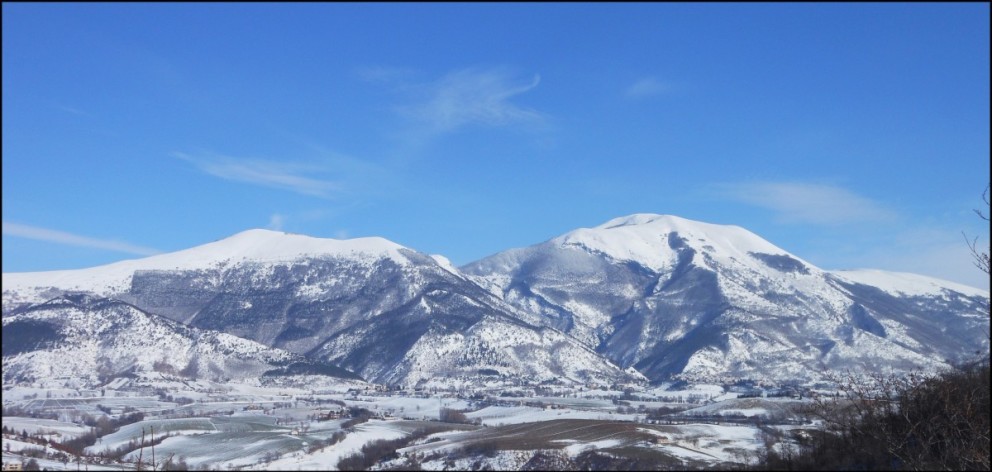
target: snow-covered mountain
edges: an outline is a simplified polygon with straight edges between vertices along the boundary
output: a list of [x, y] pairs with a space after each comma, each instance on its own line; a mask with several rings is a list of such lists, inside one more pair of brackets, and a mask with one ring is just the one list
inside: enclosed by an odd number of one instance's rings
[[739, 227], [708, 224], [665, 215], [637, 214], [608, 221], [600, 226], [575, 230], [535, 246], [509, 250], [462, 267], [464, 272], [525, 314], [527, 322], [555, 327], [624, 367], [632, 366], [655, 382], [674, 377], [711, 380], [742, 378], [769, 380], [815, 380], [827, 373], [847, 370], [898, 371], [939, 368], [988, 350], [989, 292], [917, 275], [870, 271], [825, 271]]
[[380, 238], [345, 240], [321, 239], [264, 230], [250, 230], [213, 243], [183, 251], [84, 270], [25, 274], [3, 274], [4, 314], [67, 292], [84, 292], [124, 301], [138, 308], [198, 328], [219, 331], [337, 364], [358, 373], [367, 380], [396, 384], [413, 384], [437, 375], [482, 376], [527, 376], [533, 380], [614, 381], [633, 378], [597, 353], [552, 328], [523, 322], [515, 309], [462, 275], [442, 257], [431, 257]]
[[[6, 273], [2, 275], [4, 312], [26, 303], [35, 303], [49, 299], [50, 295], [68, 291], [83, 292], [107, 296], [121, 295], [131, 290], [135, 277], [141, 278], [160, 273], [175, 272], [213, 274], [221, 273], [225, 269], [242, 265], [278, 265], [309, 258], [348, 258], [370, 264], [384, 258], [401, 265], [407, 261], [401, 253], [406, 248], [382, 238], [372, 237], [343, 240], [314, 238], [302, 235], [259, 229], [245, 231], [224, 239], [185, 250], [85, 269], [28, 273]], [[200, 282], [210, 284], [218, 281], [204, 278]]]
[[265, 376], [312, 373], [356, 380], [355, 374], [331, 365], [315, 363], [302, 356], [223, 333], [193, 328], [145, 312], [121, 301], [85, 295], [64, 295], [45, 302], [15, 310], [3, 318], [3, 384], [23, 382], [48, 384], [68, 382], [90, 387], [102, 384], [113, 378], [153, 373], [179, 379], [201, 379], [219, 381], [256, 379]]
[[[429, 256], [380, 238], [334, 240], [256, 229], [187, 250], [82, 270], [3, 274], [4, 340], [9, 328], [66, 318], [56, 331], [96, 333], [115, 323], [139, 339], [167, 340], [166, 334], [151, 336], [148, 325], [167, 332], [182, 331], [224, 333], [303, 356], [316, 365], [338, 365], [374, 382], [410, 385], [441, 377], [504, 377], [546, 380], [615, 382], [646, 377], [655, 382], [676, 378], [707, 380], [817, 380], [841, 370], [897, 371], [940, 368], [988, 350], [989, 292], [921, 276], [877, 271], [825, 271], [739, 227], [708, 224], [665, 215], [639, 214], [611, 220], [597, 227], [579, 229], [530, 247], [509, 250], [457, 269], [441, 256]], [[181, 341], [152, 341], [139, 359], [124, 359], [127, 348], [113, 345], [114, 370], [135, 362], [151, 365]], [[83, 360], [109, 355], [78, 338]], [[31, 350], [39, 360], [57, 345], [41, 343]], [[5, 347], [3, 377], [28, 375], [10, 368]], [[95, 360], [85, 360], [77, 372], [100, 372]], [[253, 376], [270, 360], [267, 356], [244, 371]], [[62, 375], [58, 365], [30, 375]], [[171, 367], [182, 370], [189, 359], [176, 359]], [[132, 322], [106, 321], [126, 314]]]

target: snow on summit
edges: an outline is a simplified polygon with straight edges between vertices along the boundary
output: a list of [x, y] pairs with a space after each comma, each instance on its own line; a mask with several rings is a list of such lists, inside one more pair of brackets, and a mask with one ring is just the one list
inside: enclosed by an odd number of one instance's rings
[[4, 292], [11, 290], [27, 290], [33, 287], [56, 287], [66, 290], [91, 291], [97, 293], [111, 293], [126, 290], [135, 271], [146, 270], [196, 270], [214, 268], [246, 262], [289, 262], [309, 257], [318, 258], [335, 257], [374, 260], [389, 258], [401, 265], [406, 265], [410, 261], [399, 251], [406, 247], [380, 237], [370, 237], [342, 240], [309, 236], [262, 229], [250, 229], [223, 239], [184, 250], [90, 268], [73, 270], [20, 273], [3, 273], [2, 278]]
[[[342, 240], [309, 236], [262, 229], [251, 229], [215, 242], [167, 255], [181, 264], [187, 261], [192, 266], [197, 260], [224, 261], [249, 260], [262, 262], [289, 261], [305, 257], [339, 256], [352, 257], [363, 255], [377, 257], [388, 256], [401, 263], [406, 259], [397, 251], [405, 247], [380, 237], [368, 237]], [[154, 256], [150, 259], [162, 256]]]
[[567, 233], [532, 246], [508, 250], [456, 269], [446, 258], [413, 251], [381, 238], [334, 240], [266, 230], [251, 230], [186, 250], [82, 270], [3, 275], [3, 308], [6, 319], [25, 311], [60, 308], [62, 304], [88, 305], [70, 292], [87, 292], [194, 327], [215, 330], [335, 364], [380, 383], [412, 384], [441, 375], [475, 376], [500, 375], [544, 381], [548, 375], [581, 383], [594, 377], [608, 381], [624, 377], [621, 369], [632, 368], [654, 382], [676, 378], [714, 381], [731, 378], [816, 379], [824, 369], [879, 368], [906, 369], [954, 362], [965, 353], [987, 346], [987, 293], [917, 275], [877, 271], [829, 272], [817, 268], [739, 226], [709, 224], [669, 215], [633, 214]]
[[674, 249], [684, 244], [708, 255], [717, 261], [734, 260], [740, 263], [753, 260], [753, 253], [773, 255], [785, 255], [798, 260], [802, 260], [739, 226], [704, 223], [670, 215], [648, 214], [634, 214], [628, 216], [615, 218], [593, 228], [580, 228], [553, 239], [552, 243], [561, 247], [576, 246], [604, 254], [614, 259], [634, 261], [654, 270], [662, 270], [672, 267], [678, 256]]

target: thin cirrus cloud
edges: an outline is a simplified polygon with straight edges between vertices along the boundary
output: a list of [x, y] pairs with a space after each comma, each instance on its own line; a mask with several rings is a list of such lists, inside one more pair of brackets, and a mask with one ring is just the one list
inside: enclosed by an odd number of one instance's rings
[[284, 225], [286, 221], [286, 217], [281, 214], [272, 214], [270, 217], [269, 223], [267, 226], [267, 228], [272, 230], [279, 231], [283, 230]]
[[540, 82], [540, 76], [535, 74], [531, 79], [521, 78], [502, 68], [485, 69], [469, 68], [451, 72], [433, 83], [408, 88], [419, 92], [419, 100], [415, 103], [398, 109], [402, 114], [412, 119], [430, 133], [437, 134], [451, 132], [470, 124], [490, 126], [502, 126], [514, 124], [534, 125], [542, 123], [546, 118], [538, 111], [515, 104], [511, 100], [537, 87]]
[[50, 229], [4, 221], [1, 226], [3, 235], [23, 238], [59, 244], [101, 249], [137, 255], [146, 256], [159, 254], [163, 251], [151, 248], [135, 245], [125, 242], [114, 240], [98, 239]]
[[[974, 266], [975, 260], [964, 241], [960, 232], [952, 229], [920, 225], [895, 234], [890, 243], [867, 248], [858, 261], [847, 264], [852, 267], [885, 267], [891, 270], [922, 274], [966, 284], [987, 290], [989, 289], [989, 279], [987, 275]], [[986, 248], [989, 240], [984, 237], [983, 243]]]
[[327, 171], [319, 166], [279, 162], [259, 159], [243, 159], [214, 154], [202, 154], [195, 157], [185, 153], [175, 152], [173, 156], [191, 163], [201, 171], [219, 178], [290, 191], [305, 195], [326, 198], [330, 198], [342, 190], [341, 185], [335, 182], [311, 177], [307, 174], [317, 174]]
[[67, 113], [79, 116], [90, 117], [92, 118], [94, 115], [84, 110], [77, 108], [60, 104], [56, 104], [55, 107], [60, 110]]
[[788, 223], [803, 223], [829, 226], [869, 222], [888, 222], [896, 219], [896, 214], [875, 201], [859, 195], [841, 187], [822, 184], [795, 182], [750, 182], [746, 183], [718, 184], [713, 186], [716, 193], [720, 196], [773, 211], [780, 221]]
[[634, 99], [645, 98], [664, 94], [670, 91], [670, 85], [653, 77], [646, 77], [640, 79], [625, 89], [624, 94], [626, 97]]

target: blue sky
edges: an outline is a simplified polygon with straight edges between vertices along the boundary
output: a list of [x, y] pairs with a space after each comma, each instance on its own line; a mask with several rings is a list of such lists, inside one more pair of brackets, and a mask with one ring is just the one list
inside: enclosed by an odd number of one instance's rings
[[192, 247], [251, 228], [270, 228], [322, 237], [381, 236], [424, 252], [443, 254], [460, 265], [508, 248], [532, 245], [566, 232], [632, 213], [665, 213], [713, 223], [740, 225], [824, 269], [873, 268], [921, 273], [989, 289], [989, 278], [973, 267], [962, 231], [988, 245], [988, 226], [974, 215], [990, 177], [989, 4], [223, 4], [3, 4], [2, 145], [3, 272], [80, 268]]

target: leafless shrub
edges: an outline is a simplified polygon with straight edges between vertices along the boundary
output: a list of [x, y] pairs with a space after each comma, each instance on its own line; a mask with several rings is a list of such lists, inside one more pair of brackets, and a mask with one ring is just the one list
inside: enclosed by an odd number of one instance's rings
[[471, 424], [471, 422], [466, 416], [463, 412], [456, 410], [448, 408], [440, 408], [439, 419], [442, 422], [452, 423]]
[[[978, 237], [969, 239], [965, 234], [965, 238], [973, 257], [975, 265], [986, 274], [990, 274], [990, 255], [988, 249], [983, 251], [978, 246]], [[983, 200], [987, 207], [990, 203], [989, 194], [990, 188], [988, 185], [982, 195]], [[982, 220], [989, 221], [989, 215], [976, 208], [974, 211]]]
[[940, 375], [913, 374], [903, 377], [877, 375], [867, 378], [849, 377], [843, 385], [844, 396], [838, 399], [816, 400], [805, 413], [824, 422], [824, 429], [795, 438], [796, 448], [766, 448], [759, 468], [824, 470], [833, 469], [880, 470], [989, 470], [990, 388], [990, 365], [987, 361]]

